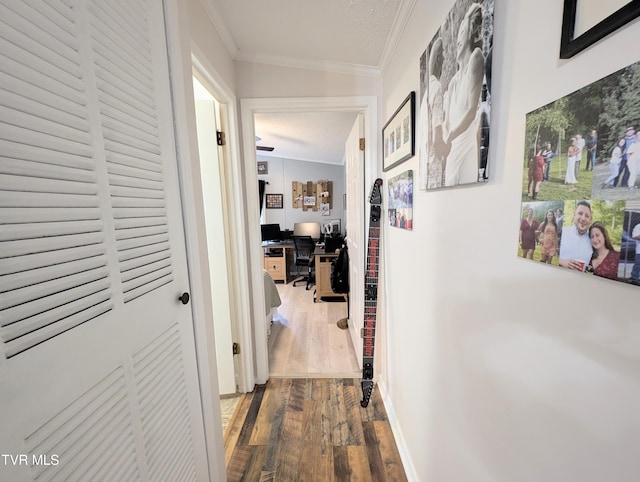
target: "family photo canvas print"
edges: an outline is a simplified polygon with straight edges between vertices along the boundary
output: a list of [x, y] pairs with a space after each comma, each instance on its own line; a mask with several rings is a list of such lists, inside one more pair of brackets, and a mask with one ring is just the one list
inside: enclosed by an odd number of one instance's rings
[[413, 170], [409, 170], [389, 179], [387, 184], [388, 196], [388, 203], [389, 225], [395, 227], [408, 230], [412, 230], [413, 224]]
[[470, 0], [458, 0], [449, 13], [420, 58], [420, 146], [419, 153], [421, 189], [435, 189], [487, 181], [488, 176], [487, 164], [489, 136], [491, 92], [491, 68], [493, 37], [493, 0], [474, 1]]
[[640, 63], [635, 63], [531, 112], [526, 117], [525, 146], [522, 159], [523, 165], [521, 211], [518, 253], [521, 257], [629, 284], [640, 285], [640, 132]]

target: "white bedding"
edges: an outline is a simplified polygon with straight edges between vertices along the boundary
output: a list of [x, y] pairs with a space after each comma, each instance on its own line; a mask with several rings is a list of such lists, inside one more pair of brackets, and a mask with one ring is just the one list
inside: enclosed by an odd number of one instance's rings
[[276, 308], [281, 305], [281, 300], [276, 286], [268, 271], [263, 269], [264, 286], [265, 298], [265, 315], [269, 315], [272, 309], [272, 308]]

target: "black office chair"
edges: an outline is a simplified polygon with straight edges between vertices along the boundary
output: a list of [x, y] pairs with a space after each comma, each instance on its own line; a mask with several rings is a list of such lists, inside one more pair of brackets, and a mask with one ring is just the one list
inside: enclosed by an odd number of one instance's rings
[[297, 279], [293, 283], [294, 288], [297, 283], [306, 281], [306, 290], [309, 290], [311, 285], [316, 284], [313, 275], [313, 268], [315, 264], [315, 258], [314, 254], [315, 248], [315, 244], [313, 240], [310, 236], [293, 236], [293, 238], [295, 249], [295, 264], [298, 268], [303, 267], [307, 269], [307, 274]]

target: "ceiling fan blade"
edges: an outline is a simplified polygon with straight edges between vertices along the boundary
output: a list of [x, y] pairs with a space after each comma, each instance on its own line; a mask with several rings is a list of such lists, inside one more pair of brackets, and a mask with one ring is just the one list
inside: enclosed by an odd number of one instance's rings
[[268, 146], [256, 146], [256, 150], [264, 151], [268, 151], [270, 152], [274, 150], [274, 147]]

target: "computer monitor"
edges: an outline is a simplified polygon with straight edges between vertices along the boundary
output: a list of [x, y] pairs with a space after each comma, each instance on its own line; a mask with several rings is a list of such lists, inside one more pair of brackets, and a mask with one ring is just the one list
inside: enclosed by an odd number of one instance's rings
[[320, 223], [316, 222], [306, 222], [304, 223], [295, 223], [293, 235], [296, 236], [310, 236], [316, 242], [320, 240], [321, 236], [321, 230]]
[[261, 234], [263, 242], [272, 241], [282, 241], [282, 236], [279, 224], [261, 224]]

